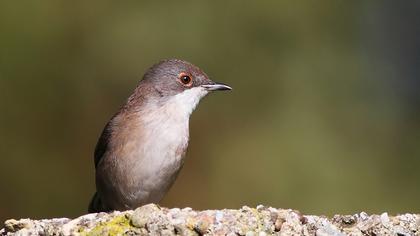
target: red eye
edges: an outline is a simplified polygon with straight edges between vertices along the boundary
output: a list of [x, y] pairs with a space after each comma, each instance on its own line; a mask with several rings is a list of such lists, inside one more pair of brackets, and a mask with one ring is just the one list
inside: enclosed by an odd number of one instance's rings
[[187, 75], [189, 74], [181, 73], [179, 76], [179, 78], [180, 82], [184, 85], [191, 86], [191, 82], [192, 82], [191, 76]]

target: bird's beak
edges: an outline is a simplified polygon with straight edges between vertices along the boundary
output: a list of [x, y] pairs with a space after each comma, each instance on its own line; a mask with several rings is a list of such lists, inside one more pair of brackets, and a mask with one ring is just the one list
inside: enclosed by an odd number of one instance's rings
[[232, 90], [232, 88], [231, 87], [227, 85], [222, 83], [217, 83], [213, 82], [209, 84], [202, 85], [202, 87], [209, 91], [222, 90]]

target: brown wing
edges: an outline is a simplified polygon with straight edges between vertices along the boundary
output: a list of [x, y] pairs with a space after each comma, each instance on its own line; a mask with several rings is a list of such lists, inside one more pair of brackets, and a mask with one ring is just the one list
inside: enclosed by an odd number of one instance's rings
[[108, 122], [106, 126], [105, 126], [99, 139], [96, 145], [94, 153], [94, 160], [95, 168], [97, 167], [102, 158], [106, 151], [108, 147], [109, 140], [111, 135], [110, 124], [110, 122]]

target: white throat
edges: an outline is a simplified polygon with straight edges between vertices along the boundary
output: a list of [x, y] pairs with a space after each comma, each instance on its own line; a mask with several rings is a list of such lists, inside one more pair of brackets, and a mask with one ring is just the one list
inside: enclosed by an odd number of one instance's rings
[[173, 96], [167, 100], [163, 103], [151, 103], [149, 107], [145, 107], [143, 115], [140, 117], [144, 123], [162, 129], [166, 126], [170, 129], [176, 129], [179, 125], [186, 126], [187, 130], [188, 128], [189, 117], [196, 107], [201, 99], [209, 92], [205, 88], [199, 87], [195, 87]]
[[176, 112], [185, 116], [189, 117], [196, 107], [201, 99], [209, 92], [207, 90], [201, 87], [195, 87], [190, 89], [186, 90], [181, 93], [176, 95], [168, 100], [167, 103], [168, 106], [174, 106], [172, 107], [176, 109]]

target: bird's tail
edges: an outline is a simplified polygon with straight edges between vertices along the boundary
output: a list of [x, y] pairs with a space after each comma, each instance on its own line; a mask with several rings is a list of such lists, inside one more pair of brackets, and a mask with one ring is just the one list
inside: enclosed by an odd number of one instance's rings
[[100, 197], [96, 191], [94, 195], [92, 198], [88, 207], [88, 212], [90, 213], [94, 213], [104, 211]]

